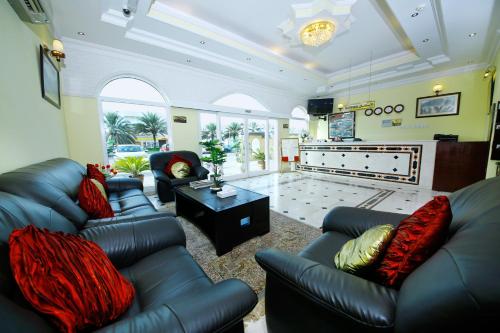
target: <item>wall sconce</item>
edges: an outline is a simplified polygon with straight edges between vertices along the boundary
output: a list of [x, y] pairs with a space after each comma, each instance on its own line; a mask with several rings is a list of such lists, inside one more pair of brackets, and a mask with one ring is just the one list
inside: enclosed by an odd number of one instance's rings
[[484, 79], [489, 78], [489, 77], [494, 75], [496, 71], [496, 67], [494, 66], [489, 66], [485, 71], [483, 75], [483, 77]]
[[344, 108], [344, 105], [340, 103], [340, 104], [337, 105], [337, 107], [341, 112]]
[[443, 86], [441, 84], [437, 84], [433, 86], [433, 90], [436, 95], [440, 95], [438, 94], [443, 90]]
[[50, 51], [50, 55], [52, 56], [59, 62], [66, 57], [64, 52], [64, 48], [63, 43], [59, 40], [54, 38], [52, 46], [52, 50]]

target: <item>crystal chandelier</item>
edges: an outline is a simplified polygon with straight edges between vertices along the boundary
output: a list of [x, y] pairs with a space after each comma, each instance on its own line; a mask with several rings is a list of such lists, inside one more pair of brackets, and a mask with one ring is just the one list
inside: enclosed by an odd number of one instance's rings
[[336, 28], [334, 23], [330, 21], [317, 21], [309, 24], [301, 30], [300, 35], [302, 41], [304, 45], [316, 47], [320, 46], [328, 42], [332, 37], [335, 32]]

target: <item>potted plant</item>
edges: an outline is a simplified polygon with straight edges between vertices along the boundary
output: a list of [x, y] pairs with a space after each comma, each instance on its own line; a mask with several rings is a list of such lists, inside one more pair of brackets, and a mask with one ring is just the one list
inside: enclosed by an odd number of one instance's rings
[[140, 179], [142, 182], [144, 179], [144, 175], [141, 173], [150, 169], [150, 165], [148, 159], [140, 156], [135, 157], [130, 155], [129, 157], [125, 157], [120, 159], [115, 162], [115, 168], [119, 171], [130, 174], [130, 177]]
[[215, 192], [222, 190], [221, 185], [222, 180], [221, 177], [222, 166], [226, 159], [226, 154], [223, 147], [217, 139], [213, 139], [209, 140], [201, 141], [200, 143], [204, 148], [208, 155], [201, 158], [202, 161], [210, 164], [213, 171], [212, 177], [213, 181], [213, 185], [210, 189]]
[[258, 149], [257, 149], [253, 151], [252, 156], [253, 154], [253, 159], [257, 161], [258, 165], [260, 166], [262, 170], [265, 170], [266, 164], [265, 166], [265, 161], [266, 157], [264, 152], [262, 150]]

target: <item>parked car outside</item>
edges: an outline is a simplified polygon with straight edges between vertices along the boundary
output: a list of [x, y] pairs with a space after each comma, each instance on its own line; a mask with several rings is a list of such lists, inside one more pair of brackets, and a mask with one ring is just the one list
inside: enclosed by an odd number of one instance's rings
[[121, 158], [133, 156], [134, 157], [141, 157], [148, 158], [148, 155], [141, 145], [118, 145], [114, 156], [115, 160], [121, 159]]
[[167, 152], [169, 151], [169, 147], [168, 144], [164, 144], [160, 147], [160, 151], [163, 152]]

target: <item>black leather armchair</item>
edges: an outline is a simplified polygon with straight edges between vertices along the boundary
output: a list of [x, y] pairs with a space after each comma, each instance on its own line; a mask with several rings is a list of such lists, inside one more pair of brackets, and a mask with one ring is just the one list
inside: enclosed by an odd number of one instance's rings
[[333, 260], [335, 254], [345, 242], [360, 235], [372, 226], [389, 223], [396, 226], [406, 215], [354, 208], [340, 207], [333, 210], [324, 218], [323, 235], [311, 243], [298, 255], [291, 255], [275, 249], [264, 250], [256, 254], [256, 260], [266, 271], [266, 319], [269, 332], [373, 332], [377, 331], [396, 332], [473, 332], [498, 330], [498, 320], [500, 316], [500, 245], [500, 177], [477, 183], [450, 195], [453, 217], [449, 230], [449, 239], [434, 255], [407, 277], [399, 290], [388, 288], [371, 281], [336, 269]]
[[243, 317], [251, 311], [257, 302], [257, 297], [248, 285], [239, 280], [231, 279], [214, 284], [194, 260], [185, 248], [185, 235], [178, 221], [173, 217], [157, 217], [150, 220], [99, 226], [79, 232], [73, 224], [54, 210], [34, 202], [8, 193], [0, 192], [0, 325], [2, 332], [56, 332], [55, 327], [45, 317], [34, 310], [24, 299], [13, 278], [10, 268], [8, 253], [8, 238], [13, 229], [21, 228], [30, 223], [42, 228], [76, 234], [99, 244], [122, 274], [134, 285], [136, 292], [135, 298], [129, 310], [113, 323], [98, 330], [98, 332], [135, 332], [139, 333], [168, 332], [243, 332]]
[[[173, 190], [176, 187], [188, 184], [193, 181], [207, 179], [209, 171], [201, 165], [200, 159], [196, 153], [188, 151], [172, 151], [170, 152], [163, 152], [152, 154], [150, 157], [150, 166], [155, 179], [155, 186], [160, 202], [166, 202], [173, 201], [175, 197]], [[186, 178], [180, 179], [169, 177], [164, 171], [165, 167], [175, 154], [191, 162], [192, 166], [190, 176]]]

